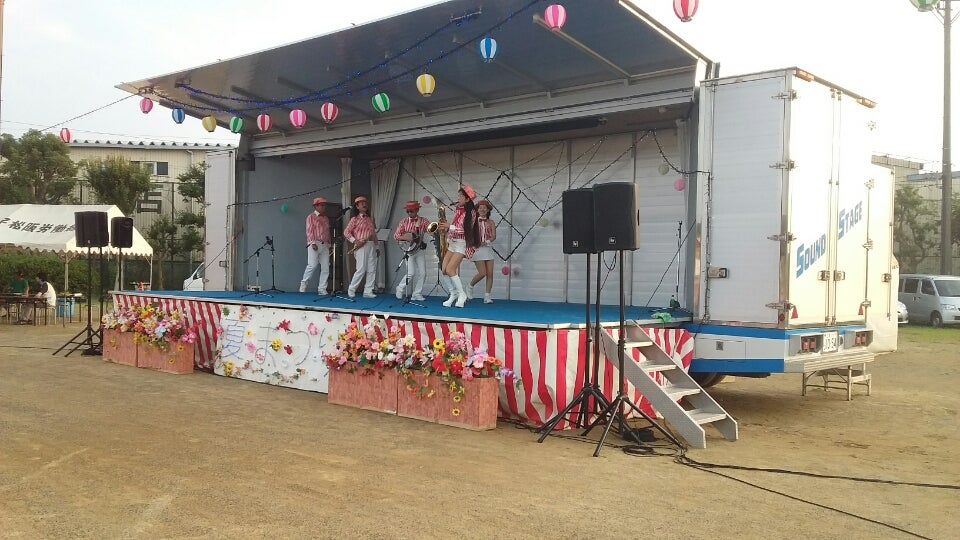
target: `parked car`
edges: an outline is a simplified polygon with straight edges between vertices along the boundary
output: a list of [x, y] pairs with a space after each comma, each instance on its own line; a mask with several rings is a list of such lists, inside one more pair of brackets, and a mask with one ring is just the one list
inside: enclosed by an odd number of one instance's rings
[[953, 276], [926, 274], [900, 274], [898, 299], [906, 305], [910, 320], [922, 322], [929, 322], [932, 326], [939, 327], [945, 325], [960, 325], [960, 276]]
[[191, 275], [191, 276], [184, 280], [183, 285], [183, 291], [200, 291], [204, 290], [204, 278], [203, 280], [205, 264], [200, 264]]
[[898, 313], [897, 311], [898, 318], [898, 324], [907, 324], [909, 321], [909, 313], [907, 307], [902, 301], [898, 301]]

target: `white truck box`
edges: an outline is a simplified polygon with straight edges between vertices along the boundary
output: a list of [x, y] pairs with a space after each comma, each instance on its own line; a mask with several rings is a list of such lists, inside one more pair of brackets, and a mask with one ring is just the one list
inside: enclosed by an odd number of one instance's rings
[[230, 238], [233, 229], [232, 216], [235, 188], [235, 172], [236, 150], [227, 150], [223, 151], [206, 153], [205, 200], [207, 206], [205, 216], [206, 244], [204, 252], [205, 273], [203, 289], [209, 291], [230, 290], [232, 282], [232, 269], [229, 262], [235, 260], [230, 251], [234, 248]]
[[[869, 219], [875, 172], [870, 151], [872, 102], [795, 68], [704, 81], [701, 88], [698, 145], [699, 192], [697, 200], [700, 236], [694, 305], [698, 328], [694, 371], [769, 373], [783, 371], [807, 371], [811, 366], [848, 365], [851, 359], [866, 358], [870, 332], [865, 328], [869, 306], [868, 281], [871, 250]], [[872, 241], [889, 246], [889, 221], [878, 229], [886, 236]], [[889, 201], [884, 200], [882, 212], [889, 212]], [[889, 273], [889, 247], [885, 253]]]

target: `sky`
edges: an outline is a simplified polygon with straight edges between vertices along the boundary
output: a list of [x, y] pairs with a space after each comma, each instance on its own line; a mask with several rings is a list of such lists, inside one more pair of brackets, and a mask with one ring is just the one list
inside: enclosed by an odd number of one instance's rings
[[[435, 3], [428, 0], [355, 0], [351, 2], [292, 0], [164, 0], [0, 0], [4, 2], [2, 77], [0, 81], [0, 131], [18, 136], [30, 128], [56, 133], [68, 126], [74, 139], [235, 143], [238, 138], [221, 127], [211, 134], [190, 117], [181, 125], [173, 124], [168, 110], [157, 105], [149, 115], [141, 114], [136, 97], [96, 110], [129, 95], [115, 88], [117, 84], [181, 70], [282, 45]], [[722, 76], [796, 66], [877, 102], [875, 152], [923, 162], [926, 170], [940, 171], [942, 146], [943, 24], [935, 15], [918, 13], [908, 0], [839, 1], [835, 0], [702, 0], [694, 20], [682, 24], [672, 12], [672, 0], [632, 0], [711, 60], [719, 62]], [[960, 77], [953, 77], [952, 108], [960, 111]], [[959, 33], [952, 48], [956, 73], [960, 74]], [[960, 121], [954, 113], [953, 139], [960, 148]], [[960, 159], [960, 152], [953, 151], [953, 163]]]

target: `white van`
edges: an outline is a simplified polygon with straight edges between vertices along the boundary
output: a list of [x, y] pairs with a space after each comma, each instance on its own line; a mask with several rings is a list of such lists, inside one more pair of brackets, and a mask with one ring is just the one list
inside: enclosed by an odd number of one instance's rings
[[898, 294], [899, 300], [905, 304], [911, 321], [929, 322], [932, 326], [955, 325], [960, 324], [960, 276], [953, 276], [922, 274], [900, 274]]

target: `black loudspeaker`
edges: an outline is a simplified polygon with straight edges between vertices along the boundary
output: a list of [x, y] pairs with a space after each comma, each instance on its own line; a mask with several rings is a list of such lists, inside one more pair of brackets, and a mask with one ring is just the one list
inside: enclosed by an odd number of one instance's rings
[[78, 247], [104, 247], [109, 245], [108, 216], [106, 212], [90, 211], [75, 212], [75, 230], [76, 242]]
[[118, 248], [131, 248], [133, 243], [133, 233], [134, 223], [132, 218], [128, 217], [113, 217], [111, 221], [110, 238], [112, 246]]
[[596, 253], [594, 238], [594, 194], [592, 188], [565, 190], [562, 195], [563, 245], [563, 253], [567, 254], [590, 253]]
[[635, 250], [639, 248], [639, 219], [637, 193], [636, 185], [632, 183], [620, 182], [597, 184], [593, 186], [594, 218], [594, 240], [597, 251]]

